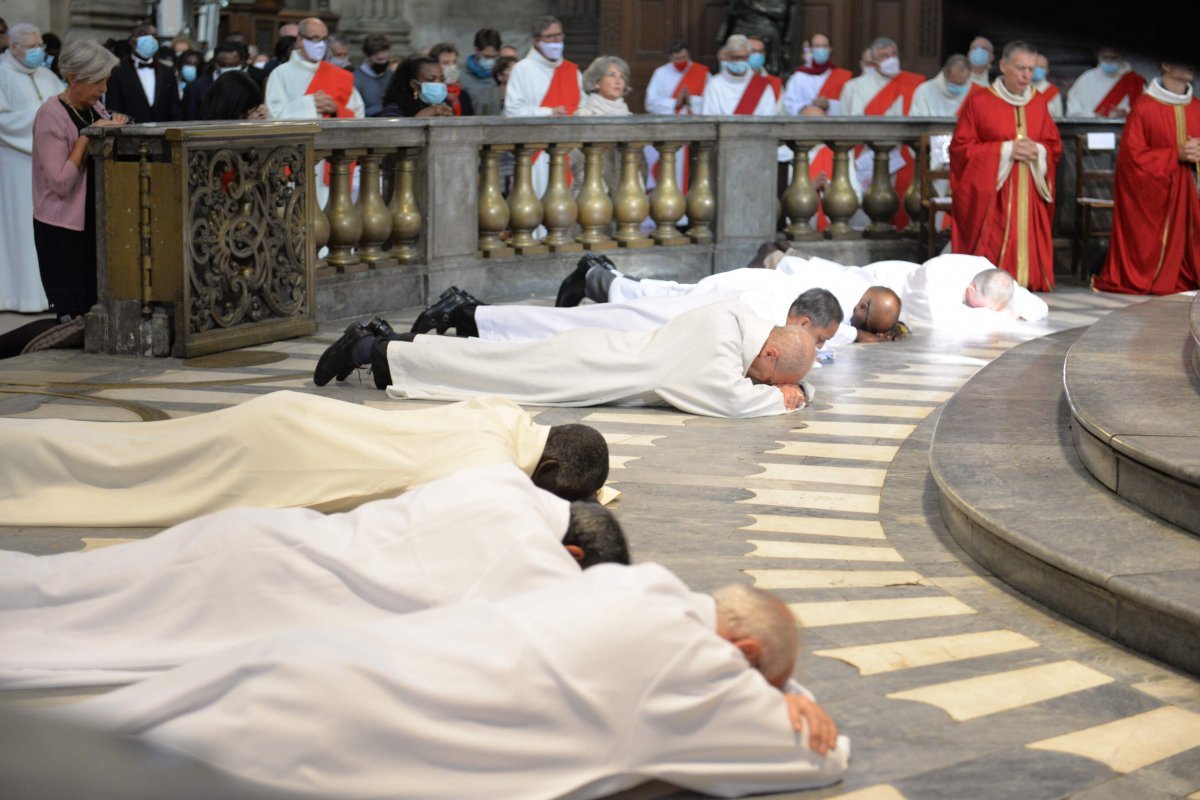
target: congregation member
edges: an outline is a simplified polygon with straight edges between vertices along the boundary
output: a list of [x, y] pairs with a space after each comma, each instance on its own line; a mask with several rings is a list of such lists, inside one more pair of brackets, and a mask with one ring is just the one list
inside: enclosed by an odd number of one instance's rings
[[[89, 138], [81, 133], [85, 128], [123, 125], [131, 120], [123, 113], [110, 113], [101, 102], [118, 59], [98, 44], [81, 38], [64, 46], [59, 62], [67, 85], [65, 90], [46, 99], [34, 116], [32, 134], [32, 181], [34, 238], [42, 283], [52, 312], [61, 319], [65, 317], [78, 318], [80, 336], [82, 332], [82, 317], [97, 301], [95, 186], [87, 153]], [[169, 92], [178, 99], [173, 84]]]
[[328, 29], [324, 22], [317, 18], [310, 17], [300, 21], [298, 38], [288, 60], [272, 71], [267, 79], [265, 96], [270, 118], [278, 119], [363, 118], [364, 106], [361, 97], [355, 88], [352, 74], [326, 61]]
[[781, 78], [770, 73], [767, 68], [767, 42], [764, 38], [752, 35], [747, 36], [751, 51], [747, 61], [751, 72], [766, 79], [771, 87], [777, 106], [780, 106], [783, 90], [783, 84]]
[[492, 85], [481, 92], [477, 98], [472, 98], [477, 116], [498, 116], [503, 115], [508, 81], [513, 68], [517, 64], [517, 59], [511, 56], [500, 56], [496, 60], [493, 70]]
[[365, 58], [354, 74], [354, 86], [364, 103], [364, 116], [369, 117], [377, 116], [383, 107], [383, 97], [391, 77], [388, 70], [390, 58], [390, 44], [387, 37], [379, 34], [372, 34], [365, 38], [362, 47]]
[[1105, 47], [1099, 50], [1097, 66], [1082, 73], [1069, 88], [1067, 99], [1066, 116], [1073, 118], [1123, 118], [1127, 116], [1133, 102], [1143, 93], [1146, 83], [1145, 79], [1132, 68], [1115, 48]]
[[987, 88], [991, 85], [992, 79], [990, 75], [995, 53], [994, 45], [988, 38], [981, 36], [976, 36], [970, 43], [967, 54], [970, 70], [969, 78], [971, 83], [980, 87]]
[[534, 486], [522, 471], [510, 463], [459, 470], [394, 498], [373, 501], [346, 513], [326, 515], [307, 509], [238, 508], [216, 512], [175, 526], [147, 538], [97, 550], [42, 556], [0, 551], [0, 689], [18, 689], [101, 685], [139, 681], [199, 658], [301, 626], [353, 627], [451, 603], [486, 602], [580, 576], [580, 568], [606, 562], [629, 563], [628, 548], [619, 525], [605, 508], [595, 501], [567, 501]]
[[502, 42], [500, 32], [492, 28], [483, 28], [476, 32], [473, 42], [474, 51], [465, 58], [459, 80], [462, 93], [468, 96], [476, 114], [482, 114], [478, 107], [482, 94], [495, 85], [494, 70]]
[[630, 116], [631, 112], [624, 98], [630, 90], [630, 74], [629, 65], [621, 58], [614, 56], [600, 56], [591, 63], [583, 75], [583, 87], [585, 98], [576, 111], [574, 116], [587, 117]]
[[183, 94], [184, 120], [200, 120], [200, 108], [217, 80], [224, 74], [244, 70], [244, 64], [241, 49], [237, 44], [227, 41], [220, 44], [215, 48], [213, 58], [204, 74], [189, 83]]
[[1193, 95], [1194, 68], [1185, 64], [1163, 63], [1161, 76], [1151, 81], [1145, 93], [1135, 100], [1125, 123], [1116, 162], [1112, 237], [1104, 268], [1093, 284], [1097, 290], [1135, 294], [1168, 294], [1200, 288], [1200, 200], [1197, 195], [1197, 182], [1200, 178], [1200, 104]]
[[916, 117], [951, 117], [955, 116], [973, 85], [967, 57], [960, 54], [952, 54], [946, 61], [942, 69], [934, 78], [919, 85], [914, 92], [910, 115]]
[[[233, 775], [267, 787], [309, 796], [416, 798], [600, 798], [654, 778], [706, 794], [726, 797], [818, 787], [840, 781], [848, 766], [850, 743], [805, 688], [789, 679], [799, 654], [797, 623], [787, 606], [771, 594], [741, 584], [723, 587], [712, 595], [696, 593], [657, 563], [629, 567], [605, 564], [536, 590], [486, 603], [455, 604], [352, 628], [307, 628], [249, 642], [108, 694], [48, 713], [187, 753]], [[320, 720], [320, 735], [313, 735], [304, 720]]]
[[953, 253], [981, 256], [1014, 276], [1019, 285], [1035, 291], [1050, 291], [1054, 286], [1052, 225], [1053, 185], [1062, 148], [1059, 132], [1050, 114], [1045, 97], [1031, 87], [1036, 52], [1031, 45], [1017, 40], [1005, 46], [1000, 64], [1001, 75], [988, 91], [972, 91], [962, 106], [950, 148], [951, 192], [954, 199], [954, 222], [951, 241]]
[[197, 119], [230, 121], [247, 120], [268, 120], [268, 112], [262, 90], [258, 83], [246, 73], [241, 71], [234, 71], [220, 75], [197, 110]]
[[787, 115], [798, 116], [807, 106], [817, 106], [827, 113], [835, 115], [839, 113], [842, 92], [845, 85], [853, 76], [849, 70], [837, 67], [832, 60], [832, 50], [829, 37], [822, 33], [815, 33], [810, 40], [811, 62], [800, 65], [788, 80], [784, 94], [784, 104]]
[[720, 71], [709, 79], [702, 98], [703, 114], [713, 116], [772, 116], [776, 114], [777, 101], [768, 81], [765, 77], [751, 69], [749, 61], [751, 50], [749, 39], [742, 34], [734, 34], [727, 39], [724, 46], [726, 55], [720, 63]]
[[0, 311], [41, 312], [49, 307], [41, 282], [37, 249], [35, 245], [33, 197], [30, 188], [32, 173], [33, 128], [35, 116], [44, 103], [57, 97], [63, 90], [62, 82], [45, 66], [45, 50], [40, 29], [28, 23], [13, 24], [9, 34], [11, 45], [0, 57]]
[[182, 105], [174, 70], [159, 63], [156, 58], [159, 48], [156, 25], [143, 23], [134, 28], [128, 42], [131, 51], [122, 59], [109, 80], [105, 101], [107, 109], [111, 112], [124, 114], [135, 122], [152, 122], [163, 123], [183, 120]]
[[448, 102], [448, 94], [443, 78], [440, 65], [436, 59], [430, 56], [414, 56], [401, 63], [394, 72], [383, 98], [383, 107], [377, 117], [454, 117], [454, 112]]
[[330, 34], [327, 39], [327, 60], [335, 66], [348, 71], [353, 72], [353, 65], [349, 53], [349, 45], [342, 37], [335, 34]]
[[654, 330], [621, 332], [587, 328], [568, 331], [539, 341], [501, 342], [469, 338], [398, 334], [388, 338], [349, 333], [325, 351], [313, 377], [318, 385], [369, 363], [376, 386], [393, 398], [453, 400], [494, 393], [520, 403], [562, 406], [672, 406], [685, 413], [724, 418], [745, 418], [787, 413], [803, 406], [807, 398], [798, 386], [812, 366], [816, 346], [812, 335], [799, 327], [778, 327], [735, 300], [703, 306], [689, 311]]
[[1060, 88], [1049, 80], [1050, 65], [1046, 55], [1039, 53], [1035, 65], [1032, 84], [1035, 90], [1042, 94], [1047, 101], [1050, 114], [1056, 121], [1062, 119], [1064, 114], [1062, 94]]
[[430, 47], [429, 56], [437, 60], [442, 69], [443, 81], [446, 86], [448, 95], [447, 103], [453, 111], [455, 116], [473, 116], [474, 112], [471, 98], [468, 94], [463, 94], [460, 82], [460, 70], [458, 62], [459, 53], [456, 46], [449, 42], [443, 42]]
[[318, 396], [281, 390], [203, 415], [151, 422], [115, 423], [69, 420], [0, 418], [0, 439], [7, 452], [22, 452], [21, 466], [0, 471], [0, 515], [10, 526], [143, 527], [172, 525], [221, 509], [244, 507], [304, 507], [323, 512], [344, 511], [371, 500], [388, 497], [467, 467], [512, 462], [539, 487], [570, 500], [593, 497], [607, 477], [608, 449], [600, 433], [584, 425], [540, 426], [515, 404], [495, 397], [479, 397], [465, 403], [401, 412], [389, 412]]
[[275, 42], [272, 58], [266, 62], [263, 68], [262, 79], [264, 85], [271, 72], [289, 59], [296, 40], [299, 38], [299, 25], [295, 23], [284, 23], [279, 26]]
[[[177, 54], [174, 59], [177, 84], [180, 93], [181, 101], [186, 97], [186, 89], [200, 77], [205, 66], [202, 54], [197, 51], [185, 51], [181, 54]], [[186, 105], [184, 107], [184, 120], [188, 121]]]
[[511, 58], [517, 61], [521, 59], [518, 49], [510, 45], [500, 46], [498, 53], [498, 57], [502, 58], [506, 57]]
[[702, 98], [710, 75], [703, 65], [691, 60], [689, 44], [681, 40], [670, 43], [668, 50], [668, 62], [655, 69], [646, 88], [645, 101], [646, 111], [651, 114], [672, 115], [690, 115], [703, 113]]
[[45, 59], [44, 66], [52, 71], [61, 80], [61, 76], [58, 70], [57, 60], [62, 50], [62, 42], [60, 38], [53, 33], [44, 33], [43, 38], [45, 53]]

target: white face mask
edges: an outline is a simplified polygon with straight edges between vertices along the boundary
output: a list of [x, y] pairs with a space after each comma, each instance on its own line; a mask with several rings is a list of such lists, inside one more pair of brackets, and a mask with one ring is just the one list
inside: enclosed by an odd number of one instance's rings
[[900, 70], [900, 62], [898, 57], [890, 57], [885, 59], [878, 64], [878, 70], [884, 77], [893, 77], [899, 74]]
[[314, 62], [319, 62], [324, 59], [327, 44], [324, 40], [317, 42], [313, 42], [307, 39], [303, 39], [302, 42], [303, 51], [307, 59]]
[[458, 82], [459, 76], [459, 68], [457, 64], [452, 64], [443, 67], [443, 75], [445, 83], [452, 84]]
[[557, 61], [561, 59], [564, 51], [564, 42], [543, 42], [538, 43], [539, 49], [546, 58], [551, 61]]

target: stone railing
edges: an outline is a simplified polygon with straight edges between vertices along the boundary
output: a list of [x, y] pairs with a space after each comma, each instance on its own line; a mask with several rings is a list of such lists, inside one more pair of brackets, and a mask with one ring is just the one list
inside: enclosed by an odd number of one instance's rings
[[[96, 164], [101, 303], [89, 321], [89, 349], [188, 356], [311, 332], [317, 316], [340, 317], [421, 304], [455, 283], [492, 301], [551, 294], [574, 257], [585, 249], [610, 251], [643, 274], [691, 279], [746, 262], [760, 243], [782, 232], [808, 250], [851, 263], [919, 256], [914, 227], [897, 232], [889, 220], [902, 205], [915, 222], [921, 212], [919, 163], [910, 191], [900, 198], [889, 178], [888, 152], [901, 144], [915, 149], [922, 134], [949, 133], [954, 119], [850, 118], [639, 118], [391, 120], [143, 125], [98, 130], [91, 147]], [[1073, 230], [1074, 154], [1067, 149], [1058, 174], [1058, 234]], [[852, 151], [864, 143], [875, 151], [874, 176], [860, 203], [870, 223], [861, 231], [849, 223], [860, 207]], [[829, 185], [820, 194], [809, 179], [808, 151], [822, 143], [835, 153]], [[1063, 123], [1063, 143], [1072, 148], [1076, 133], [1119, 127], [1119, 122]], [[650, 146], [658, 152], [660, 181], [647, 195], [643, 151]], [[533, 179], [535, 157], [548, 162], [547, 187], [539, 198]], [[686, 193], [671, 168], [679, 157], [689, 160]], [[778, 163], [780, 144], [793, 150], [790, 179]], [[831, 223], [822, 234], [811, 224], [819, 206]], [[501, 182], [501, 160], [512, 159], [512, 185]], [[569, 180], [572, 152], [579, 185]]]

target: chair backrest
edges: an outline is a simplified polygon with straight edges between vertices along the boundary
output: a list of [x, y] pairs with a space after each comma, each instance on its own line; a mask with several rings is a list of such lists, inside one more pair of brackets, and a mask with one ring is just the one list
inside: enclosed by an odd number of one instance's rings
[[[1112, 132], [1079, 133], [1076, 138], [1075, 168], [1076, 174], [1076, 197], [1083, 197], [1089, 195], [1088, 186], [1102, 185], [1110, 188], [1115, 178], [1115, 162], [1120, 138], [1119, 134]], [[1096, 158], [1089, 159], [1088, 156], [1097, 157], [1108, 156], [1099, 159], [1105, 163], [1101, 166], [1095, 166]], [[1091, 193], [1095, 193], [1094, 187]], [[1093, 162], [1090, 166], [1089, 160]]]

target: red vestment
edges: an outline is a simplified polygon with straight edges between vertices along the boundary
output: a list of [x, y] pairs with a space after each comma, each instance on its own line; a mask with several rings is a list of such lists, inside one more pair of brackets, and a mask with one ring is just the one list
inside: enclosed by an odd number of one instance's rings
[[[924, 76], [913, 72], [901, 71], [868, 102], [864, 109], [864, 116], [883, 116], [897, 100], [902, 98], [902, 109], [904, 117], [909, 114], [916, 88], [925, 81]], [[902, 145], [901, 152], [904, 159], [904, 166], [896, 172], [895, 183], [897, 193], [901, 200], [898, 210], [892, 219], [893, 226], [898, 230], [906, 228], [910, 221], [903, 203], [903, 197], [911, 185], [915, 174], [912, 153], [908, 147]]]
[[1107, 117], [1124, 99], [1128, 98], [1131, 104], [1143, 93], [1146, 81], [1136, 72], [1131, 70], [1124, 75], [1112, 88], [1096, 107], [1094, 113], [1101, 117]]
[[849, 70], [832, 67], [830, 73], [817, 96], [832, 100], [840, 100], [842, 90], [847, 81], [853, 77]]
[[1200, 199], [1197, 194], [1197, 170], [1194, 163], [1180, 161], [1180, 150], [1187, 138], [1200, 137], [1200, 100], [1183, 105], [1167, 104], [1145, 93], [1136, 100], [1125, 123], [1116, 164], [1112, 239], [1105, 266], [1093, 286], [1100, 291], [1160, 295], [1200, 288]]
[[[1054, 180], [1062, 148], [1058, 129], [1050, 115], [1045, 97], [1035, 90], [1026, 106], [1013, 106], [992, 89], [970, 93], [961, 107], [950, 149], [951, 185], [953, 204], [952, 250], [956, 253], [982, 256], [1014, 276], [1019, 284], [1037, 292], [1053, 289], [1053, 252], [1052, 231]], [[1016, 161], [997, 191], [1003, 144], [1017, 139], [1019, 135], [1044, 146], [1046, 153], [1045, 185], [1050, 201], [1040, 195], [1031, 165]]]
[[[691, 97], [702, 97], [706, 86], [709, 75], [707, 68], [697, 62], [692, 62], [688, 66], [672, 94], [672, 98], [678, 100], [681, 92], [685, 87]], [[692, 115], [690, 104], [686, 104], [675, 113]]]
[[313, 76], [304, 94], [309, 95], [314, 94], [318, 91], [323, 91], [331, 97], [336, 105], [336, 111], [332, 116], [339, 118], [353, 118], [355, 114], [346, 107], [354, 90], [354, 79], [353, 74], [326, 61], [320, 61]]
[[752, 75], [734, 111], [734, 115], [753, 115], [763, 94], [770, 85], [767, 78], [757, 73]]

